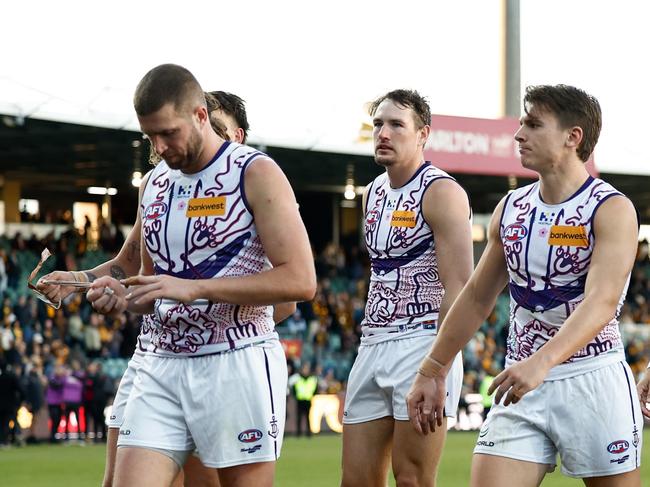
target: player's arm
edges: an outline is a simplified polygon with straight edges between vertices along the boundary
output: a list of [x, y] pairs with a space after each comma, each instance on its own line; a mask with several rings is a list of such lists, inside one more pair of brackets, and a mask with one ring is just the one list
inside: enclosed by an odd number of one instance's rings
[[274, 305], [273, 316], [274, 323], [278, 324], [286, 319], [294, 313], [297, 307], [295, 302], [290, 302], [286, 303], [280, 303]]
[[496, 377], [489, 392], [496, 390], [495, 401], [499, 402], [506, 394], [505, 405], [517, 401], [525, 394], [539, 385], [553, 366], [563, 363], [593, 339], [615, 316], [620, 297], [632, 268], [637, 250], [638, 232], [636, 213], [632, 204], [626, 197], [614, 196], [605, 201], [596, 212], [593, 225], [595, 241], [585, 285], [585, 297], [564, 323], [555, 336], [530, 357], [511, 366]]
[[83, 271], [91, 282], [99, 277], [110, 276], [119, 280], [138, 273], [140, 268], [140, 252], [141, 230], [140, 207], [138, 209], [136, 220], [123, 245], [119, 252], [114, 258], [87, 271]]
[[[122, 279], [128, 276], [137, 274], [140, 268], [140, 237], [141, 231], [140, 210], [138, 206], [136, 220], [121, 249], [114, 258], [91, 269], [83, 271], [54, 271], [42, 277], [37, 285], [38, 289], [53, 302], [63, 299], [73, 292], [86, 289], [71, 286], [51, 284], [45, 284], [45, 282], [62, 281], [92, 282], [101, 276], [110, 276], [118, 279]], [[145, 186], [149, 173], [144, 176], [141, 188]]]
[[270, 270], [253, 275], [226, 277], [215, 279], [186, 280], [168, 276], [139, 276], [125, 280], [128, 285], [141, 285], [131, 293], [130, 297], [135, 303], [153, 301], [158, 298], [164, 297], [186, 302], [201, 298], [217, 302], [246, 305], [266, 305], [312, 299], [316, 288], [316, 281], [313, 258], [306, 231], [300, 216], [293, 191], [286, 177], [276, 163], [266, 158], [260, 158], [252, 163], [246, 170], [244, 179], [245, 193], [255, 219], [255, 225], [265, 252], [273, 266]]
[[650, 402], [650, 367], [646, 369], [646, 370], [643, 376], [639, 381], [637, 385], [637, 389], [643, 415], [650, 420], [650, 410], [648, 406]]
[[[110, 261], [95, 268], [104, 274], [93, 276], [93, 284], [87, 293], [87, 297], [97, 312], [114, 317], [121, 315], [128, 307], [126, 296], [129, 292], [120, 281], [126, 277], [119, 274], [128, 270], [128, 275], [137, 275], [146, 271], [153, 275], [153, 265], [144, 245], [143, 240], [140, 203], [147, 183], [152, 171], [144, 176], [139, 190], [137, 218], [133, 228], [118, 255], [118, 262], [127, 262], [125, 267], [119, 266], [119, 272], [107, 265]], [[153, 311], [153, 302], [145, 306], [129, 308], [133, 312], [140, 314], [145, 314]], [[110, 294], [106, 292], [107, 288], [111, 290]], [[107, 271], [111, 273], [103, 273]]]
[[450, 179], [440, 179], [432, 183], [425, 193], [423, 200], [423, 214], [435, 237], [435, 250], [440, 280], [444, 288], [445, 292], [440, 308], [439, 324], [443, 322], [445, 316], [471, 275], [473, 267], [473, 249], [470, 218], [471, 212], [468, 199], [464, 190], [454, 181]]
[[499, 294], [507, 282], [507, 269], [502, 245], [499, 233], [500, 221], [504, 203], [503, 199], [493, 213], [488, 230], [488, 243], [473, 274], [451, 306], [442, 324], [432, 348], [423, 360], [407, 397], [409, 418], [416, 429], [425, 434], [434, 429], [436, 424], [441, 427], [445, 400], [445, 378], [455, 356], [471, 338], [492, 310]]

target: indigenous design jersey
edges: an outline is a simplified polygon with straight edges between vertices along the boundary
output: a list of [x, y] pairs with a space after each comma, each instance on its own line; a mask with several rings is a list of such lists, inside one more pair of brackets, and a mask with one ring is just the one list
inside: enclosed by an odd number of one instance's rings
[[[185, 174], [179, 170], [171, 170], [164, 160], [153, 169], [142, 198], [141, 209], [144, 244], [153, 261], [155, 274], [166, 274], [185, 279], [208, 279], [257, 274], [272, 267], [262, 247], [244, 191], [244, 173], [249, 164], [266, 155], [252, 148], [234, 143], [225, 142], [207, 166], [198, 173]], [[249, 306], [218, 303], [202, 299], [189, 303], [183, 303], [168, 299], [158, 299], [155, 304], [153, 318], [155, 328], [150, 349], [153, 353], [165, 355], [203, 355], [236, 348], [277, 336], [274, 330], [271, 306]]]
[[386, 172], [378, 177], [368, 186], [365, 214], [365, 240], [371, 261], [371, 272], [370, 285], [362, 328], [362, 343], [374, 343], [424, 334], [435, 335], [440, 305], [445, 292], [439, 278], [436, 256], [434, 236], [422, 213], [421, 202], [425, 191], [433, 181], [442, 178], [454, 179], [428, 162], [422, 164], [412, 178], [403, 187], [392, 189]]
[[[500, 228], [500, 233], [509, 274], [510, 306], [510, 327], [507, 348], [506, 366], [529, 357], [554, 336], [569, 316], [583, 300], [586, 279], [594, 246], [593, 220], [598, 207], [610, 197], [622, 194], [602, 180], [590, 177], [571, 198], [560, 204], [550, 205], [543, 202], [539, 192], [539, 182], [515, 190], [508, 197], [504, 205]], [[627, 291], [627, 283], [619, 301], [616, 315], [589, 344], [566, 361], [552, 369], [546, 380], [570, 377], [625, 358], [617, 319]]]
[[154, 316], [151, 314], [141, 315], [141, 320], [140, 331], [137, 338], [137, 342], [134, 354], [138, 354], [142, 355], [147, 352], [152, 342], [152, 337], [155, 330], [156, 329]]

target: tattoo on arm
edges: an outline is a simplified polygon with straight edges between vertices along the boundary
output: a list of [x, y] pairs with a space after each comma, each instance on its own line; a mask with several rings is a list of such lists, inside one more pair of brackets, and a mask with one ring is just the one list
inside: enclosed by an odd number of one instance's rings
[[128, 244], [127, 255], [127, 260], [131, 262], [138, 260], [139, 262], [140, 256], [140, 242], [138, 241], [133, 241]]
[[121, 279], [125, 279], [127, 276], [125, 272], [120, 266], [116, 265], [112, 265], [110, 269], [111, 277], [112, 277], [119, 280]]
[[95, 281], [98, 277], [94, 274], [88, 271], [84, 271], [84, 272], [88, 278], [89, 282], [91, 282]]

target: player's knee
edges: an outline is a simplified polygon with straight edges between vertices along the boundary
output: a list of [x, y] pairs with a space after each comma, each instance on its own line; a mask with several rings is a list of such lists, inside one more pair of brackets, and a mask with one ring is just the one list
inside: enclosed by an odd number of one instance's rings
[[407, 477], [401, 478], [396, 479], [396, 487], [435, 487], [435, 482], [433, 479], [428, 482], [424, 482], [420, 481], [417, 477]]
[[413, 469], [406, 469], [399, 471], [395, 471], [394, 474], [397, 487], [435, 487], [435, 475], [426, 475]]
[[346, 472], [344, 469], [342, 477], [341, 487], [357, 487], [361, 486], [368, 487], [384, 487], [386, 484], [386, 482], [376, 478], [368, 472], [365, 474], [361, 472]]

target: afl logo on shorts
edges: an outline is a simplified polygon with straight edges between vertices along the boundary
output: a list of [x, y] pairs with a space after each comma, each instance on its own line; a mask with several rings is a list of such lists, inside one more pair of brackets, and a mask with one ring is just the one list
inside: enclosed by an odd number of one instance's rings
[[259, 430], [255, 429], [250, 429], [242, 432], [238, 435], [239, 442], [250, 443], [255, 442], [261, 440], [264, 434]]
[[513, 242], [521, 240], [528, 234], [527, 228], [520, 224], [516, 223], [510, 225], [505, 228], [504, 232], [504, 236], [505, 240], [509, 242]]
[[618, 440], [611, 443], [607, 446], [607, 449], [609, 453], [617, 455], [622, 453], [628, 450], [629, 446], [629, 445], [628, 441], [624, 440]]
[[145, 219], [150, 220], [158, 219], [167, 212], [167, 205], [163, 202], [158, 201], [150, 204], [145, 210], [144, 215]]

